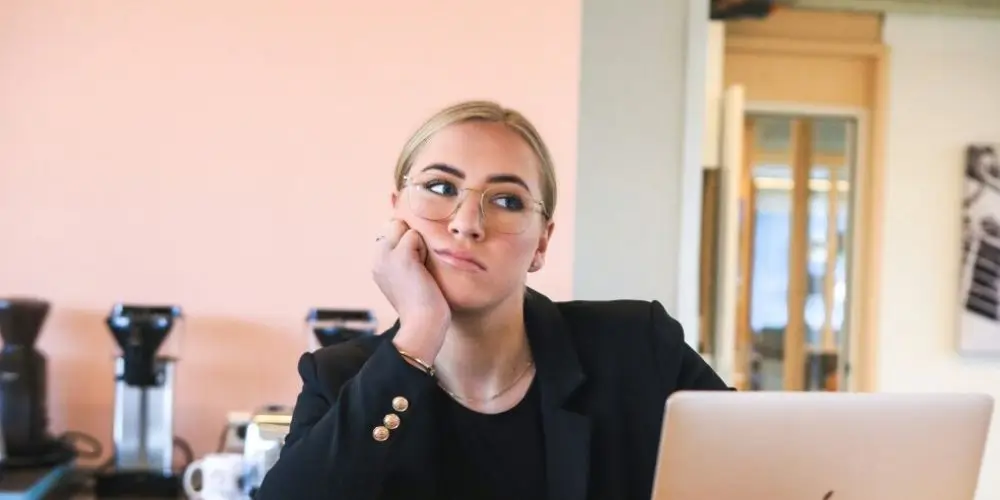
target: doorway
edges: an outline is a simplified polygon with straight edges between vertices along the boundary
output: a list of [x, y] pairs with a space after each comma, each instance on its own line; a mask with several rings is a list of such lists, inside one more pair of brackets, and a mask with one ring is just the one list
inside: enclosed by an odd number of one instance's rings
[[[732, 384], [743, 390], [831, 391], [850, 390], [852, 329], [850, 320], [854, 259], [854, 219], [858, 202], [855, 189], [858, 164], [859, 119], [855, 115], [753, 110], [743, 113], [742, 153], [738, 175], [732, 176], [733, 186], [720, 190], [719, 172], [706, 171], [705, 218], [713, 228], [707, 233], [724, 236], [703, 242], [711, 246], [727, 239], [734, 248], [732, 265], [722, 267], [736, 271], [729, 305], [734, 307], [730, 334], [714, 335], [713, 341], [732, 345], [704, 345], [703, 350], [716, 353], [723, 349], [730, 353], [715, 358], [731, 361]], [[725, 196], [738, 198], [729, 202], [736, 208], [735, 227], [729, 227], [713, 212], [711, 204], [726, 205]]]

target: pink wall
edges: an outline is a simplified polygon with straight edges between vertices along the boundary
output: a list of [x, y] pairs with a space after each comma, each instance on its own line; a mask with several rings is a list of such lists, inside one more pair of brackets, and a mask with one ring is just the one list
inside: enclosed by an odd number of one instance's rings
[[183, 305], [188, 315], [177, 384], [177, 432], [203, 454], [214, 448], [227, 410], [245, 410], [267, 402], [292, 402], [299, 386], [294, 363], [306, 344], [301, 320], [309, 306], [375, 307], [384, 327], [395, 318], [369, 277], [369, 249], [388, 211], [392, 167], [400, 145], [422, 117], [440, 106], [462, 98], [487, 97], [518, 107], [534, 118], [552, 148], [559, 167], [561, 193], [556, 235], [547, 268], [530, 283], [559, 300], [570, 296], [579, 44], [579, 2], [568, 0], [333, 2], [317, 0], [250, 2], [232, 0], [120, 1], [6, 0], [0, 4], [0, 276], [0, 295], [35, 294], [53, 300], [55, 308], [39, 343], [50, 359], [50, 408], [52, 431], [79, 430], [110, 440], [113, 343], [101, 320], [115, 300], [167, 302]]

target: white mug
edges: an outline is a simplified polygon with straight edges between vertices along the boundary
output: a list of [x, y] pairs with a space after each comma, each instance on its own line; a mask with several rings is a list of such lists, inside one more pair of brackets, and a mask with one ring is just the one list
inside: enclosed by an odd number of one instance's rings
[[[193, 462], [185, 469], [183, 477], [183, 486], [188, 498], [202, 500], [243, 500], [248, 498], [242, 489], [242, 485], [245, 469], [242, 455], [235, 453], [211, 453]], [[196, 472], [201, 474], [200, 488], [196, 489], [193, 480]]]

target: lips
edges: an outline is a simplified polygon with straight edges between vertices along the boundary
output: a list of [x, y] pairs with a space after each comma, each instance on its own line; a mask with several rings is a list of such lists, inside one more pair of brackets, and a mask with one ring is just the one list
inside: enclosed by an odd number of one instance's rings
[[457, 268], [472, 271], [486, 271], [486, 266], [470, 254], [466, 252], [445, 250], [434, 250], [435, 255], [441, 260], [450, 265]]

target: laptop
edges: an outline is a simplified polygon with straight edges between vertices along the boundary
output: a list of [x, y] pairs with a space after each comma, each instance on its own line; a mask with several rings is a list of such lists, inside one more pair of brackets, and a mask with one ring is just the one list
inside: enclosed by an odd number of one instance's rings
[[974, 500], [995, 401], [990, 396], [978, 394], [935, 394], [701, 391], [676, 393], [668, 399], [661, 437], [652, 500]]

